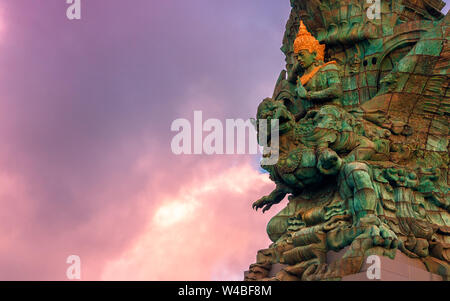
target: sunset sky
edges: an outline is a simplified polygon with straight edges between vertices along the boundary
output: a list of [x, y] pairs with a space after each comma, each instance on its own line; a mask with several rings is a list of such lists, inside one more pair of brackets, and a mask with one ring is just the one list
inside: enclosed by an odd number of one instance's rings
[[265, 229], [267, 222], [283, 205], [274, 206], [267, 214], [252, 211], [251, 204], [260, 197], [270, 192], [275, 185], [258, 168], [258, 155], [175, 156], [171, 150], [171, 141], [175, 133], [170, 130], [172, 121], [178, 118], [193, 120], [193, 111], [202, 110], [204, 119], [248, 119], [255, 116], [258, 103], [271, 94], [278, 75], [285, 63], [280, 48], [285, 26], [290, 11], [289, 0], [150, 0], [82, 0], [82, 20], [67, 20], [65, 0], [2, 0], [0, 7], [0, 280], [66, 280], [67, 256], [76, 254], [81, 258], [82, 280], [242, 280], [243, 272], [256, 258], [256, 251], [269, 246]]

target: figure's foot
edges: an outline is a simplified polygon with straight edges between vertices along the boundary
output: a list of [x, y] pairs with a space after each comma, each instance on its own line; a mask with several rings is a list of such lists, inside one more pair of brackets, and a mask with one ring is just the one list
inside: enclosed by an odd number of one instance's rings
[[299, 281], [302, 279], [290, 273], [285, 270], [280, 270], [282, 271], [278, 272], [276, 276], [271, 279], [273, 281]]
[[308, 267], [308, 269], [304, 272], [302, 276], [302, 280], [307, 281], [321, 281], [325, 280], [330, 281], [337, 280], [341, 280], [343, 276], [354, 274], [359, 272], [361, 268], [363, 262], [364, 256], [355, 256], [357, 257], [343, 258], [339, 259], [334, 262], [330, 263], [316, 263]]
[[316, 258], [310, 260], [299, 263], [294, 265], [288, 266], [283, 269], [279, 272], [277, 274], [275, 278], [276, 280], [281, 281], [298, 281], [302, 280], [302, 277], [304, 273], [310, 266], [314, 265], [318, 265], [320, 264], [320, 260]]
[[267, 263], [263, 264], [259, 264], [258, 263], [250, 265], [249, 271], [246, 277], [245, 276], [245, 281], [260, 281], [268, 277], [269, 273], [271, 269], [271, 264]]
[[320, 153], [317, 166], [318, 168], [323, 174], [328, 175], [333, 175], [337, 174], [342, 166], [343, 162], [343, 160], [337, 154], [337, 153], [330, 149], [325, 149]]
[[274, 205], [278, 203], [277, 201], [272, 198], [268, 196], [265, 196], [253, 203], [252, 208], [256, 210], [256, 211], [261, 208], [262, 208], [263, 213], [267, 211]]
[[366, 228], [365, 232], [358, 237], [361, 238], [373, 238], [373, 246], [379, 246], [383, 247], [387, 249], [393, 249], [397, 248], [399, 244], [399, 240], [397, 236], [389, 227], [389, 226], [382, 222], [377, 216], [372, 214], [373, 215], [368, 215], [359, 219], [356, 225], [356, 227]]

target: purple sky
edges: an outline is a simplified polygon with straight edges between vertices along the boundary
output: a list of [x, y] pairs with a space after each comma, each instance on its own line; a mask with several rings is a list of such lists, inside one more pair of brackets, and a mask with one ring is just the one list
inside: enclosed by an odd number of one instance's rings
[[[73, 253], [82, 258], [83, 279], [134, 279], [136, 274], [140, 280], [175, 279], [182, 276], [168, 266], [152, 272], [152, 266], [164, 253], [179, 256], [172, 262], [183, 264], [193, 258], [194, 265], [185, 267], [189, 271], [198, 268], [201, 272], [183, 274], [183, 279], [205, 280], [239, 278], [252, 261], [258, 249], [267, 247], [265, 224], [280, 206], [264, 216], [251, 212], [251, 203], [273, 187], [258, 173], [254, 156], [173, 156], [169, 147], [174, 133], [169, 130], [173, 120], [179, 117], [193, 119], [193, 110], [202, 110], [205, 118], [249, 118], [254, 116], [258, 103], [271, 92], [284, 62], [280, 46], [290, 9], [288, 0], [188, 0], [136, 0], [82, 1], [82, 21], [67, 21], [65, 0], [4, 0], [0, 4], [0, 194], [0, 280], [65, 280], [66, 258]], [[184, 215], [195, 216], [195, 220], [183, 219], [161, 230], [151, 223], [166, 211], [172, 200], [180, 200]], [[201, 188], [229, 177], [242, 181], [213, 192], [205, 192]], [[183, 207], [183, 198], [190, 194], [204, 203]], [[183, 253], [173, 251], [181, 243], [194, 246]], [[139, 261], [147, 256], [151, 258], [143, 268]], [[150, 243], [161, 248], [146, 247]]]
[[[285, 23], [289, 12], [289, 3], [256, 0], [246, 1], [167, 0], [161, 1], [135, 0], [130, 4], [122, 0], [96, 1], [82, 1], [82, 21], [66, 20], [66, 4], [60, 0], [33, 1], [27, 0], [7, 0], [0, 3], [0, 14], [3, 25], [0, 39], [1, 97], [0, 140], [0, 164], [5, 183], [1, 193], [0, 233], [5, 235], [0, 250], [0, 279], [64, 279], [67, 255], [76, 254], [82, 258], [84, 279], [99, 279], [106, 262], [120, 256], [145, 230], [154, 211], [160, 207], [166, 194], [175, 195], [182, 187], [193, 187], [190, 181], [206, 179], [225, 171], [232, 166], [253, 162], [249, 157], [177, 157], [171, 154], [170, 142], [174, 134], [169, 130], [173, 120], [181, 117], [192, 119], [193, 110], [204, 110], [204, 118], [248, 118], [254, 116], [257, 103], [270, 93], [284, 62], [279, 48]], [[266, 246], [264, 226], [267, 218], [251, 212], [250, 204], [262, 193], [258, 191], [240, 197], [243, 220], [236, 220], [236, 227], [249, 227], [256, 223], [260, 229], [252, 229], [261, 245], [241, 246], [236, 242], [235, 249], [247, 248], [252, 257], [257, 249]], [[237, 269], [244, 270], [253, 259], [245, 256]], [[219, 201], [210, 200], [211, 212], [218, 209]], [[196, 277], [209, 280], [211, 271]], [[144, 162], [145, 168], [137, 168]]]

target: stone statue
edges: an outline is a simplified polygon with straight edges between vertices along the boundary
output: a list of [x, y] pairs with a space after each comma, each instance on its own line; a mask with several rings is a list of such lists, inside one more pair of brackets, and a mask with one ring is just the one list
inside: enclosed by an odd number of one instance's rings
[[[262, 165], [276, 185], [273, 192], [253, 203], [253, 208], [265, 212], [288, 196], [288, 205], [272, 218], [267, 227], [267, 232], [273, 244], [257, 253], [256, 263], [252, 264], [245, 280], [339, 280], [359, 273], [367, 256], [378, 255], [394, 259], [403, 255], [423, 265], [432, 277], [437, 276], [444, 280], [450, 280], [450, 247], [449, 130], [450, 112], [449, 47], [450, 15], [444, 17], [440, 12], [443, 6], [441, 1], [420, 1], [410, 5], [408, 1], [392, 0], [381, 7], [381, 20], [370, 20], [365, 12], [366, 1], [309, 1], [291, 0], [292, 10], [281, 50], [286, 54], [287, 69], [281, 72], [272, 97], [264, 100], [258, 107], [257, 120], [279, 119], [280, 139], [279, 159], [276, 165]], [[329, 258], [336, 252], [342, 252], [342, 256], [334, 261]], [[325, 57], [331, 58], [328, 63], [324, 63]]]
[[300, 98], [304, 110], [306, 111], [312, 108], [318, 107], [326, 103], [332, 103], [337, 105], [341, 105], [340, 98], [342, 95], [342, 88], [335, 60], [324, 64], [323, 59], [324, 61], [325, 46], [320, 44], [307, 30], [302, 21], [294, 45], [294, 54], [300, 68], [304, 71], [302, 76], [297, 77], [296, 84], [296, 96]]
[[[340, 98], [342, 95], [342, 87], [337, 66], [335, 61], [324, 63], [325, 46], [320, 44], [307, 30], [306, 27], [301, 20], [298, 33], [294, 43], [294, 67], [287, 79], [280, 78], [279, 82], [275, 90], [278, 95], [275, 99], [283, 99], [286, 105], [297, 120], [304, 116], [309, 109], [319, 107], [327, 103], [332, 103], [337, 105], [341, 105]], [[286, 73], [282, 73], [284, 78]]]

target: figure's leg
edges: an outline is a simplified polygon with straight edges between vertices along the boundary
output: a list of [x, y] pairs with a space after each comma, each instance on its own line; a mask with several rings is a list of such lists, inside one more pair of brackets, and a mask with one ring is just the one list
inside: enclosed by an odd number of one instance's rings
[[377, 197], [369, 171], [369, 167], [365, 164], [360, 162], [353, 162], [345, 165], [342, 174], [343, 177], [341, 185], [347, 186], [344, 189], [352, 193], [352, 198], [349, 199], [351, 203], [350, 205], [354, 212], [357, 219], [358, 220], [364, 217], [375, 215], [375, 213], [377, 202]]
[[350, 153], [345, 159], [346, 162], [352, 162], [360, 160], [369, 160], [376, 152], [376, 146], [374, 142], [365, 137], [360, 137], [359, 141], [359, 145], [354, 149]]
[[380, 220], [376, 214], [376, 209], [378, 201], [378, 197], [374, 188], [368, 165], [360, 162], [353, 162], [345, 165], [340, 176], [340, 191], [342, 197], [348, 200], [350, 209], [353, 215], [353, 223], [355, 227], [365, 229], [364, 237], [372, 237], [375, 245], [383, 246], [387, 248], [397, 248], [398, 244], [398, 239], [394, 232], [385, 224]]

